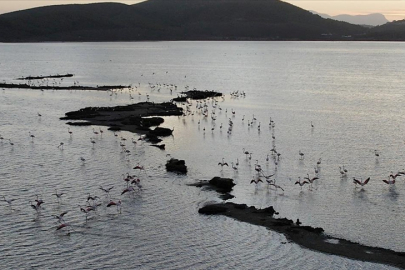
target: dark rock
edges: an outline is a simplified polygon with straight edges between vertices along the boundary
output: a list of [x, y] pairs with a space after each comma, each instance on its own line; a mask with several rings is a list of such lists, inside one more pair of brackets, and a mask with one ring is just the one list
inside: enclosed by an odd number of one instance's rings
[[172, 135], [172, 130], [167, 128], [157, 127], [155, 129], [150, 131], [150, 134], [157, 136], [168, 136]]
[[66, 124], [73, 126], [89, 126], [93, 124], [89, 122], [88, 122], [67, 122]]
[[199, 213], [202, 214], [211, 215], [226, 212], [227, 210], [227, 208], [223, 206], [219, 205], [206, 205], [198, 210]]
[[276, 211], [274, 210], [273, 206], [268, 207], [263, 209], [256, 210], [255, 212], [260, 213], [266, 213], [272, 216], [273, 215], [274, 215]]
[[209, 184], [221, 190], [223, 191], [221, 192], [230, 192], [235, 184], [233, 181], [234, 180], [229, 178], [213, 177], [209, 182]]
[[151, 146], [156, 147], [162, 150], [165, 150], [165, 144], [157, 145], [158, 144], [153, 144], [149, 146]]
[[223, 194], [219, 196], [222, 200], [227, 200], [232, 199], [236, 196], [234, 196], [228, 193], [224, 193], [226, 194]]
[[146, 140], [147, 140], [152, 143], [155, 144], [160, 143], [162, 140], [156, 136], [157, 135], [151, 134], [150, 133], [146, 135]]
[[249, 207], [245, 204], [234, 204], [234, 208], [242, 210], [246, 209]]
[[166, 170], [168, 171], [181, 173], [186, 174], [187, 172], [187, 167], [184, 160], [180, 160], [172, 158], [171, 159], [167, 161], [166, 166]]

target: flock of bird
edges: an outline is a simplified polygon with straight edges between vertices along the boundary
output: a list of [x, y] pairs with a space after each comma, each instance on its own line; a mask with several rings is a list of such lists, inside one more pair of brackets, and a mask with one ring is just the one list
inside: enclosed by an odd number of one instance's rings
[[[85, 216], [85, 220], [87, 223], [88, 216], [93, 214], [98, 215], [97, 210], [101, 207], [107, 207], [105, 208], [116, 207], [116, 211], [120, 214], [122, 213], [122, 196], [127, 196], [134, 197], [134, 195], [142, 191], [141, 178], [148, 176], [143, 165], [138, 164], [132, 168], [134, 171], [138, 171], [137, 175], [128, 173], [122, 175], [121, 185], [120, 182], [108, 187], [99, 186], [98, 190], [104, 194], [104, 200], [102, 195], [97, 195], [89, 193], [84, 197], [84, 201], [80, 204], [78, 204], [78, 208]], [[35, 212], [35, 220], [39, 219], [43, 216], [44, 204], [45, 206], [49, 200], [52, 204], [56, 203], [49, 198], [45, 201], [42, 195], [37, 194], [33, 200], [29, 201], [29, 205]], [[74, 226], [70, 222], [66, 222], [66, 215], [73, 210], [68, 210], [61, 213], [49, 215], [56, 219], [58, 224], [55, 229], [58, 231], [64, 229], [69, 235]], [[59, 192], [55, 188], [55, 192], [50, 195], [55, 196], [56, 202], [58, 205], [62, 206], [63, 197], [67, 196], [65, 192]], [[127, 140], [124, 136], [120, 136], [119, 141], [120, 141], [121, 153], [124, 153], [129, 156], [131, 151], [127, 149], [124, 142]], [[3, 200], [8, 206], [11, 211], [16, 211], [12, 204], [19, 198], [8, 198], [4, 195], [2, 195]], [[99, 136], [101, 137], [104, 132], [100, 127], [98, 130], [92, 129], [93, 136]], [[28, 136], [33, 144], [37, 137], [29, 130]], [[132, 139], [131, 143], [135, 145], [140, 141], [143, 141], [144, 137], [140, 136], [138, 140]], [[60, 142], [56, 148], [63, 152], [64, 143]], [[110, 193], [117, 188], [119, 193], [114, 195], [114, 200]], [[68, 127], [67, 132], [71, 139], [74, 133]], [[80, 157], [80, 160], [84, 166], [86, 161], [85, 157]], [[93, 146], [96, 142], [96, 138], [92, 137], [91, 142]], [[3, 144], [4, 137], [0, 135], [1, 144]], [[15, 144], [11, 142], [11, 139], [8, 139], [12, 148]], [[114, 131], [113, 135], [118, 139], [118, 134]]]
[[[204, 136], [210, 130], [212, 134], [217, 129], [221, 132], [226, 129], [227, 136], [232, 136], [233, 128], [238, 115], [237, 111], [233, 109], [222, 108], [220, 102], [225, 100], [224, 96], [208, 99], [201, 100], [193, 100], [189, 99], [184, 103], [178, 103], [179, 106], [183, 106], [183, 117], [194, 116], [199, 116], [198, 129], [203, 131]], [[270, 130], [271, 144], [269, 151], [266, 157], [266, 163], [272, 161], [274, 164], [274, 171], [267, 174], [257, 158], [254, 166], [255, 174], [250, 180], [250, 184], [254, 184], [256, 188], [262, 183], [266, 182], [267, 186], [284, 192], [285, 188], [277, 180], [277, 171], [279, 163], [282, 158], [282, 154], [277, 150], [275, 133], [276, 127], [275, 121], [270, 117], [268, 124], [268, 129]], [[97, 209], [103, 205], [108, 208], [115, 207], [117, 212], [121, 214], [122, 199], [111, 199], [110, 194], [115, 185], [106, 188], [101, 186], [99, 188], [109, 200], [105, 203], [100, 202], [100, 196], [88, 194], [86, 199], [83, 203], [79, 205], [79, 210], [85, 214], [86, 223], [90, 213], [97, 213]], [[121, 190], [119, 196], [125, 196], [125, 194], [133, 194], [142, 190], [141, 180], [138, 176], [127, 173], [123, 177], [125, 185]], [[308, 172], [305, 177], [299, 176], [295, 184], [301, 189], [308, 184], [308, 190], [314, 190], [313, 183], [320, 180], [319, 173], [322, 161], [320, 157], [314, 168], [314, 174], [312, 177]], [[251, 117], [244, 115], [240, 118], [243, 124], [245, 122], [248, 129], [256, 129], [260, 134], [262, 127], [262, 121], [258, 120], [253, 113]], [[148, 85], [151, 91], [159, 91], [167, 88], [170, 92], [177, 91], [177, 86], [173, 84], [148, 83]], [[65, 211], [57, 215], [52, 215], [58, 220], [59, 224], [56, 229], [60, 230], [67, 227], [68, 234], [71, 227], [69, 223], [65, 222], [65, 217], [68, 211]], [[44, 201], [38, 194], [36, 199], [29, 202], [32, 209], [36, 212], [39, 218]], [[405, 172], [390, 173], [388, 179], [382, 180], [383, 183], [394, 186], [396, 178], [405, 175]], [[97, 142], [96, 137], [103, 137], [104, 130], [100, 128], [97, 129], [93, 128], [90, 142], [94, 147]], [[120, 136], [120, 142], [121, 152], [129, 156], [131, 152], [126, 146], [126, 137]], [[364, 188], [370, 182], [370, 178], [364, 180], [353, 177], [353, 183], [357, 186]], [[253, 153], [243, 148], [242, 153], [246, 162], [250, 164], [253, 157]], [[235, 91], [230, 93], [230, 98], [245, 98], [246, 94], [242, 91]], [[238, 172], [240, 163], [238, 157], [235, 161], [230, 162], [231, 167], [234, 172]], [[129, 90], [129, 100], [134, 99], [133, 95], [140, 85], [136, 86], [131, 86]], [[348, 171], [343, 165], [339, 170], [342, 179], [346, 179]], [[227, 119], [225, 125], [223, 121], [218, 125], [219, 114], [224, 112]], [[3, 200], [12, 208], [12, 204], [15, 199], [3, 196]], [[63, 192], [59, 193], [55, 189], [54, 197], [55, 195], [58, 203], [62, 200]], [[219, 165], [222, 171], [224, 167], [230, 167], [223, 157]], [[141, 134], [138, 139], [132, 138], [131, 141], [135, 146], [139, 141], [145, 140]], [[305, 158], [305, 154], [299, 149], [297, 158], [301, 160]], [[34, 142], [36, 136], [29, 130], [28, 135], [31, 141]], [[0, 135], [0, 141], [7, 140], [12, 147], [14, 144], [11, 139], [7, 139]], [[144, 167], [139, 164], [133, 168], [140, 171], [145, 171]], [[211, 124], [207, 131], [206, 126], [202, 127], [202, 122], [208, 123], [210, 119]], [[60, 142], [57, 146], [60, 150], [64, 150], [64, 143]], [[67, 128], [68, 136], [73, 137], [73, 131]], [[123, 89], [112, 91], [110, 95], [117, 94]], [[378, 158], [380, 154], [376, 149], [373, 154]], [[316, 126], [311, 122], [309, 127], [313, 130]], [[81, 162], [86, 163], [86, 158], [80, 157]], [[149, 99], [149, 94], [145, 94], [148, 101]], [[118, 134], [114, 132], [114, 136], [118, 138]], [[187, 85], [184, 90], [190, 90]], [[43, 117], [39, 112], [37, 117]], [[142, 95], [139, 91], [137, 95]]]

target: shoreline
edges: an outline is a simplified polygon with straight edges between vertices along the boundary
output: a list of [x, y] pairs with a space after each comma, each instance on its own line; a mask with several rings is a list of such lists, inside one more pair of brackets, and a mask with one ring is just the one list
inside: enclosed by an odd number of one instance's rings
[[244, 204], [237, 204], [228, 202], [223, 204], [213, 204], [205, 206], [199, 209], [199, 213], [209, 215], [223, 215], [239, 221], [261, 226], [268, 228], [284, 235], [288, 240], [297, 244], [305, 248], [323, 253], [345, 257], [351, 259], [375, 263], [379, 263], [405, 269], [405, 252], [397, 252], [392, 250], [376, 247], [368, 246], [342, 239], [329, 236], [323, 232], [323, 228], [315, 228], [308, 226], [302, 226], [298, 225], [291, 220], [285, 218], [281, 219], [275, 218], [272, 215], [277, 214], [272, 207], [260, 210], [253, 207], [249, 207]]

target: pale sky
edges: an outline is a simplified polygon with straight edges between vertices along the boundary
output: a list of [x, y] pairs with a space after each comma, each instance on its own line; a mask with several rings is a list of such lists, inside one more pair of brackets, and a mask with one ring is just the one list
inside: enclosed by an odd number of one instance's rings
[[[346, 14], [355, 15], [360, 14], [381, 13], [385, 15], [388, 20], [400, 20], [405, 19], [405, 0], [283, 0], [307, 10], [312, 10], [321, 13], [325, 13], [331, 15]], [[0, 0], [0, 14], [18, 10], [26, 9], [34, 7], [50, 5], [81, 3], [108, 2], [119, 2], [127, 4], [132, 4], [143, 1], [141, 0], [111, 0], [107, 1], [99, 0]]]

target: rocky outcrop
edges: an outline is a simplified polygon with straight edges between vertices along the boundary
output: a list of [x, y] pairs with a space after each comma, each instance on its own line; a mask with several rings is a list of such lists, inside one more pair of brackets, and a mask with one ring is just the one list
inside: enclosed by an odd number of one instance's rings
[[171, 159], [167, 161], [166, 166], [166, 170], [170, 172], [175, 172], [185, 174], [187, 173], [187, 167], [184, 160], [180, 160], [172, 158]]

